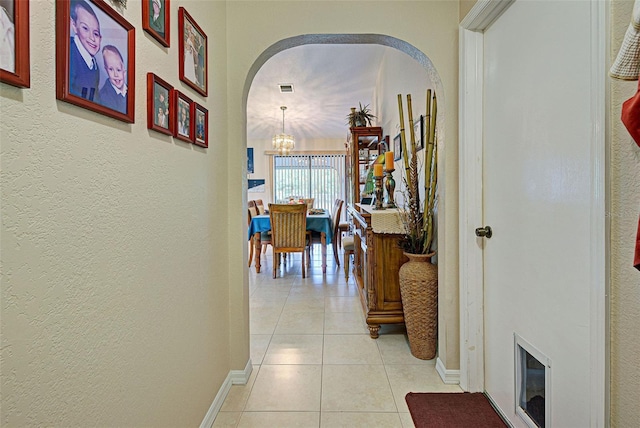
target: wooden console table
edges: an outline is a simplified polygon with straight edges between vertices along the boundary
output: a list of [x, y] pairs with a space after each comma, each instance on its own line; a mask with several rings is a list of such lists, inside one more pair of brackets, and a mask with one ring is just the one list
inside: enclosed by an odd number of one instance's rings
[[[354, 260], [353, 273], [369, 330], [372, 338], [378, 337], [381, 324], [389, 324], [404, 323], [403, 313], [398, 276], [400, 266], [408, 260], [398, 245], [398, 240], [402, 234], [402, 226], [395, 210], [376, 211], [367, 206], [357, 204], [346, 207], [353, 222], [354, 230]], [[397, 220], [392, 220], [395, 214]]]

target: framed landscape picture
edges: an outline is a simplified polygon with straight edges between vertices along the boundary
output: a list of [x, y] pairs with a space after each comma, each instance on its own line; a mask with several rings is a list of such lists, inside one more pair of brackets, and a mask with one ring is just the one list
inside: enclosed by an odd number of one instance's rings
[[56, 0], [56, 98], [125, 122], [134, 123], [135, 89], [135, 29], [125, 19], [102, 0]]
[[208, 147], [208, 110], [199, 104], [194, 102], [194, 115], [195, 131], [194, 144], [204, 147]]
[[247, 148], [247, 173], [252, 174], [254, 173], [254, 148]]
[[200, 94], [206, 97], [208, 94], [208, 55], [207, 36], [184, 8], [180, 6], [178, 19], [179, 45], [179, 79], [184, 82]]
[[174, 137], [180, 140], [192, 143], [194, 138], [193, 115], [193, 101], [185, 95], [179, 91], [174, 89], [173, 93], [174, 125]]
[[142, 28], [163, 46], [170, 47], [170, 0], [142, 0]]
[[30, 69], [29, 16], [29, 1], [17, 0], [0, 0], [0, 22], [3, 28], [0, 39], [2, 43], [0, 46], [0, 81], [18, 87], [30, 88]]
[[173, 135], [173, 131], [174, 119], [172, 113], [175, 111], [171, 105], [171, 94], [173, 87], [165, 81], [152, 73], [147, 73], [147, 128], [168, 135]]

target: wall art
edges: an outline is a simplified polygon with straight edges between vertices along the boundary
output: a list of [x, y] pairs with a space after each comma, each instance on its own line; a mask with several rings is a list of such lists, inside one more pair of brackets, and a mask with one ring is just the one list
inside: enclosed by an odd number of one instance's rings
[[173, 88], [171, 85], [153, 73], [147, 73], [147, 128], [169, 135], [173, 135], [174, 131], [173, 127], [174, 123], [174, 118], [173, 116], [174, 110], [171, 104], [171, 95]]
[[179, 79], [184, 82], [200, 94], [206, 97], [208, 94], [208, 63], [207, 36], [184, 8], [180, 6], [178, 21], [179, 43]]
[[174, 89], [173, 92], [173, 101], [172, 105], [175, 113], [174, 120], [174, 137], [180, 140], [188, 142], [193, 142], [194, 137], [193, 116], [193, 108], [194, 104], [192, 100], [178, 90]]
[[102, 0], [56, 0], [56, 98], [125, 122], [134, 123], [135, 89], [135, 28], [120, 15]]
[[0, 81], [18, 87], [30, 88], [29, 15], [29, 6], [30, 2], [25, 0], [0, 0], [0, 28], [3, 30], [0, 38]]
[[163, 46], [170, 47], [170, 0], [142, 0], [142, 28]]

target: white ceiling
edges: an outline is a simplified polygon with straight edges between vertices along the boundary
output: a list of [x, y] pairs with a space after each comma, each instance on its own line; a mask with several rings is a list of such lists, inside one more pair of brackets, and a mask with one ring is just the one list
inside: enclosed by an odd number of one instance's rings
[[[359, 103], [371, 105], [375, 85], [380, 65], [386, 50], [390, 48], [379, 45], [305, 45], [285, 50], [270, 58], [257, 73], [250, 88], [247, 104], [247, 135], [249, 140], [268, 139], [282, 130], [282, 113], [280, 106], [287, 106], [285, 113], [285, 132], [293, 135], [297, 140], [306, 139], [344, 139], [348, 132], [347, 117], [351, 107], [358, 107]], [[294, 93], [280, 93], [279, 84], [293, 84]]]

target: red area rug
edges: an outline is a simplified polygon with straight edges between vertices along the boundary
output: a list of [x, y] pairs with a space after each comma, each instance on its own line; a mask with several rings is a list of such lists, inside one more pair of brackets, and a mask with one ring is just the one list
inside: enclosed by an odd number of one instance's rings
[[411, 393], [407, 394], [405, 398], [415, 426], [417, 428], [501, 428], [508, 427], [493, 407], [485, 395], [481, 393]]

